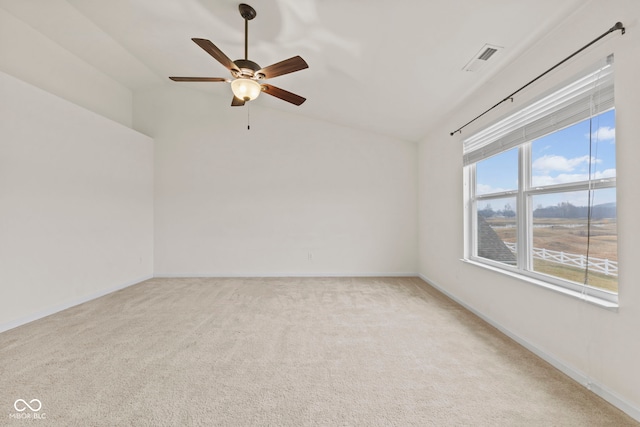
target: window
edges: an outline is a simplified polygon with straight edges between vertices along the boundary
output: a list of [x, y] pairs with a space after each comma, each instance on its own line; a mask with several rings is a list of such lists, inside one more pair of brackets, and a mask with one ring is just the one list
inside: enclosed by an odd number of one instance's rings
[[464, 164], [467, 216], [465, 258], [611, 302], [617, 302], [617, 255], [615, 117], [613, 82], [613, 56], [604, 61], [562, 87], [464, 141]]

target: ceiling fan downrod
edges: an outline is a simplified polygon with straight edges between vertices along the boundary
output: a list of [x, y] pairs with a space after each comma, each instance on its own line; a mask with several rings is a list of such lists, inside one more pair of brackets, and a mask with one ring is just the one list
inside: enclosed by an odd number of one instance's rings
[[242, 3], [239, 6], [240, 15], [244, 18], [245, 22], [245, 42], [244, 47], [245, 55], [244, 59], [248, 61], [248, 21], [254, 19], [257, 14], [255, 10], [249, 5]]

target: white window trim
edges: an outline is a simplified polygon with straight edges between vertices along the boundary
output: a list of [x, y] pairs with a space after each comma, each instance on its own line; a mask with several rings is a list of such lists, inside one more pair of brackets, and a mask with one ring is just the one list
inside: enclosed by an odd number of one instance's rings
[[562, 285], [558, 286], [551, 282], [524, 275], [519, 271], [510, 271], [510, 269], [505, 269], [501, 264], [496, 266], [489, 262], [480, 262], [475, 259], [463, 259], [459, 260], [470, 265], [511, 277], [520, 281], [553, 291], [570, 297], [579, 299], [600, 307], [615, 311], [619, 308], [619, 303], [596, 297], [583, 292], [570, 289]]

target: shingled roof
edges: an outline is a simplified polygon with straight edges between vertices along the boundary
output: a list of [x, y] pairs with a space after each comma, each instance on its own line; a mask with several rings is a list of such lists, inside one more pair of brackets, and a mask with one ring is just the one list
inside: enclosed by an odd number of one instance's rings
[[500, 262], [512, 265], [516, 265], [517, 261], [515, 255], [504, 243], [484, 217], [478, 214], [477, 228], [478, 230], [478, 256]]

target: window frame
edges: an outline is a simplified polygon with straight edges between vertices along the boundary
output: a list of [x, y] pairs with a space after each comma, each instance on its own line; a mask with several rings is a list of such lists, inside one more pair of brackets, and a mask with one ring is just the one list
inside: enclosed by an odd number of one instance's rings
[[[532, 187], [532, 143], [545, 136], [584, 121], [585, 116], [552, 131], [510, 146], [502, 144], [497, 148], [485, 142], [484, 147], [476, 148], [465, 152], [464, 173], [465, 201], [464, 205], [466, 221], [465, 234], [465, 260], [493, 268], [560, 291], [607, 302], [603, 305], [617, 306], [618, 292], [602, 289], [534, 271], [533, 266], [533, 196], [579, 191], [591, 191], [616, 188], [616, 177], [589, 180]], [[478, 202], [502, 199], [506, 197], [516, 198], [516, 258], [517, 262], [515, 266], [478, 256]], [[514, 148], [518, 149], [518, 185], [516, 190], [477, 194], [476, 165], [486, 159]], [[473, 140], [479, 135], [506, 122], [510, 133], [514, 127], [509, 124], [509, 120], [522, 114], [529, 106], [525, 106], [501, 121], [478, 132], [465, 141]], [[616, 110], [612, 101], [601, 110], [590, 111], [587, 120], [611, 110]], [[491, 154], [479, 156], [475, 150], [486, 150]], [[612, 56], [608, 56], [606, 63], [612, 66]], [[552, 94], [562, 92], [566, 84]], [[505, 135], [494, 131], [499, 138]], [[546, 118], [538, 112], [538, 117]]]

